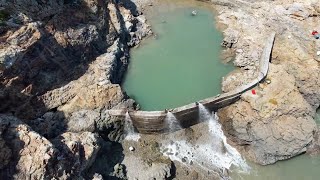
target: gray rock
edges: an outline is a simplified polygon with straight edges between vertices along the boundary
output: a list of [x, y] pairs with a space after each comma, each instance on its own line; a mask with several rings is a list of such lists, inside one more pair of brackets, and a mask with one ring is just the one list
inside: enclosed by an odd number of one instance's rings
[[63, 10], [64, 1], [62, 0], [50, 0], [46, 1], [38, 0], [31, 0], [27, 1], [21, 0], [14, 1], [14, 2], [10, 0], [1, 0], [0, 5], [4, 6], [6, 8], [11, 10], [12, 11], [16, 11], [21, 12], [25, 14], [31, 18], [35, 20], [42, 20], [42, 19], [56, 14]]
[[172, 166], [171, 162], [167, 164], [168, 163], [158, 163], [154, 162], [150, 165], [137, 157], [133, 156], [129, 156], [127, 155], [124, 160], [123, 163], [125, 164], [127, 171], [127, 175], [128, 179], [132, 179], [147, 180], [151, 179], [160, 180], [166, 179], [171, 177], [171, 166]]
[[66, 130], [66, 126], [65, 117], [63, 113], [59, 112], [47, 112], [42, 116], [33, 120], [28, 121], [28, 124], [37, 132], [41, 135], [49, 139], [52, 138], [53, 138], [61, 134]]
[[104, 139], [117, 142], [121, 142], [124, 138], [124, 118], [117, 118], [113, 116], [108, 115], [108, 113], [102, 112], [101, 115], [101, 117], [97, 123], [97, 129], [99, 133]]
[[316, 125], [313, 119], [313, 112], [312, 108], [298, 91], [294, 84], [294, 77], [283, 70], [282, 66], [271, 65], [268, 77], [272, 82], [262, 89], [257, 89], [257, 95], [253, 96], [250, 91], [243, 94], [240, 101], [223, 109], [219, 110], [219, 114], [220, 120], [226, 132], [232, 136], [240, 145], [246, 145], [244, 153], [253, 160], [258, 163], [263, 165], [275, 163], [276, 161], [290, 158], [300, 154], [306, 151], [308, 145], [312, 142], [314, 134], [316, 130]]
[[99, 121], [100, 117], [100, 113], [90, 110], [82, 110], [80, 111], [74, 112], [68, 120], [67, 127], [68, 127], [68, 131], [75, 132], [85, 132], [83, 131], [91, 132], [95, 132], [96, 128], [96, 122]]

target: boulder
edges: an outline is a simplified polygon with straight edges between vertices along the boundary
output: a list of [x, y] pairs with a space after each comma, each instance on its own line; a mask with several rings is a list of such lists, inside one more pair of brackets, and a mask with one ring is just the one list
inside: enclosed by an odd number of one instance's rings
[[293, 76], [287, 73], [281, 65], [271, 65], [269, 74], [267, 78], [271, 80], [271, 84], [265, 84], [263, 89], [258, 87], [254, 88], [258, 94], [254, 95], [249, 91], [245, 93], [241, 96], [241, 100], [230, 106], [222, 109], [219, 112], [220, 121], [224, 128], [226, 133], [232, 136], [234, 140], [245, 147], [244, 151], [246, 155], [257, 163], [265, 165], [274, 163], [279, 160], [284, 160], [302, 153], [306, 151], [308, 145], [312, 142], [313, 136], [316, 130], [316, 125], [313, 119], [314, 110], [312, 108], [299, 92], [297, 87], [294, 86], [295, 80]]
[[[57, 149], [59, 149], [58, 162], [63, 168], [55, 169], [58, 174], [60, 170], [61, 171], [71, 170], [70, 174], [76, 177], [80, 177], [82, 172], [90, 167], [95, 160], [98, 152], [99, 152], [100, 148], [99, 142], [99, 138], [96, 134], [89, 132], [78, 133], [66, 132], [52, 141]], [[54, 167], [57, 168], [59, 167]]]
[[[2, 131], [1, 136], [2, 136], [1, 140], [3, 148], [1, 148], [1, 158], [4, 159], [2, 167], [7, 164], [6, 168], [0, 171], [0, 177], [6, 179], [44, 179], [48, 173], [47, 169], [50, 164], [51, 160], [56, 158], [55, 153], [57, 153], [57, 149], [54, 148], [54, 145], [45, 138], [41, 136], [30, 128], [30, 127], [23, 123], [18, 119], [14, 117], [0, 114], [0, 126]], [[12, 149], [11, 150], [12, 158], [10, 156], [10, 152], [8, 148]], [[3, 139], [5, 142], [5, 147], [3, 143]], [[8, 159], [10, 157], [10, 161], [8, 164]]]

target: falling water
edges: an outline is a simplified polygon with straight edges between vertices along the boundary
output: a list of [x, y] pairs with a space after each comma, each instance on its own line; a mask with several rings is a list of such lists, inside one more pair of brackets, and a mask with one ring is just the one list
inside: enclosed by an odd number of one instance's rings
[[166, 117], [165, 120], [166, 124], [168, 128], [168, 132], [171, 132], [181, 129], [181, 125], [180, 124], [176, 118], [173, 113], [169, 112], [168, 112]]
[[200, 103], [198, 103], [199, 113], [199, 121], [202, 122], [209, 120], [211, 117], [211, 116], [210, 112], [206, 109], [204, 105]]
[[224, 151], [221, 155], [222, 155], [221, 159], [224, 159], [224, 162], [226, 162], [225, 166], [228, 170], [230, 168], [232, 164], [242, 168], [244, 171], [248, 171], [249, 167], [245, 161], [237, 150], [227, 143], [227, 139], [222, 130], [221, 124], [218, 121], [219, 118], [215, 112], [211, 115], [209, 111], [205, 108], [205, 106], [200, 103], [199, 104], [199, 110], [201, 115], [207, 120], [209, 120], [209, 131], [213, 137], [215, 137], [222, 142], [222, 144]]
[[140, 137], [140, 135], [136, 132], [135, 132], [132, 120], [128, 112], [127, 112], [125, 116], [125, 128], [124, 126], [125, 136], [126, 136], [125, 139], [128, 140], [138, 141]]
[[[173, 160], [179, 161], [186, 164], [199, 167], [209, 172], [216, 172], [220, 170], [230, 169], [232, 165], [236, 166], [244, 172], [249, 172], [250, 168], [245, 161], [237, 151], [237, 150], [228, 144], [222, 130], [221, 126], [218, 122], [218, 117], [216, 114], [212, 114], [201, 104], [199, 104], [199, 119], [203, 122], [201, 126], [197, 125], [198, 127], [205, 128], [205, 124], [208, 124], [208, 133], [203, 132], [197, 135], [197, 138], [191, 141], [186, 138], [176, 136], [180, 139], [174, 139], [176, 141], [164, 142], [161, 148], [161, 152], [166, 156]], [[223, 176], [223, 172], [219, 174]]]

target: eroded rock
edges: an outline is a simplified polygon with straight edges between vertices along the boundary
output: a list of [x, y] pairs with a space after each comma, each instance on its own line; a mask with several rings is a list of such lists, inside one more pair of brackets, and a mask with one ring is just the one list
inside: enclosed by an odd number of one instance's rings
[[316, 129], [316, 125], [312, 118], [314, 112], [312, 108], [299, 92], [297, 87], [295, 87], [295, 80], [293, 76], [284, 71], [282, 65], [271, 65], [269, 74], [267, 78], [271, 80], [271, 84], [265, 84], [263, 89], [259, 88], [255, 89], [258, 94], [254, 95], [249, 91], [243, 94], [240, 101], [228, 107], [224, 108], [219, 111], [221, 118], [221, 123], [224, 125], [226, 132], [236, 138], [239, 144], [246, 145], [245, 151], [248, 156], [255, 161], [261, 164], [272, 164], [279, 160], [283, 160], [305, 152], [307, 147], [311, 142]]

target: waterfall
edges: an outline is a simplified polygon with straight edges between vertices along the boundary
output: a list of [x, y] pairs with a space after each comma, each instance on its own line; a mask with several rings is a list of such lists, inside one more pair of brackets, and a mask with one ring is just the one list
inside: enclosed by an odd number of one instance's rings
[[211, 119], [211, 115], [209, 111], [207, 110], [203, 104], [199, 103], [198, 102], [199, 114], [199, 121], [202, 122], [206, 121], [210, 119]]
[[173, 113], [169, 112], [168, 112], [165, 119], [166, 124], [168, 128], [168, 132], [173, 132], [173, 131], [181, 129], [181, 125], [180, 124], [176, 118]]
[[[183, 134], [176, 136], [174, 141], [170, 140], [166, 142], [164, 141], [160, 149], [163, 154], [173, 160], [192, 166], [197, 166], [209, 172], [216, 172], [220, 170], [222, 172], [227, 169], [229, 170], [231, 167], [233, 165], [239, 168], [243, 172], [249, 172], [250, 168], [237, 150], [228, 144], [226, 136], [223, 133], [222, 128], [218, 121], [218, 117], [217, 114], [212, 114], [201, 104], [199, 104], [199, 119], [204, 122], [199, 124], [194, 128], [204, 132], [195, 132], [197, 137], [189, 141], [188, 137], [184, 137]], [[219, 174], [223, 176], [223, 173]]]
[[125, 124], [124, 128], [125, 138], [127, 140], [131, 140], [138, 141], [140, 137], [140, 135], [136, 132], [135, 132], [132, 120], [129, 114], [129, 112], [127, 112], [125, 116]]
[[224, 149], [222, 153], [224, 157], [220, 157], [225, 160], [226, 163], [227, 161], [226, 167], [229, 169], [232, 164], [242, 168], [244, 170], [248, 170], [249, 168], [247, 164], [243, 158], [242, 158], [240, 153], [237, 150], [227, 143], [227, 139], [223, 132], [221, 124], [218, 122], [219, 118], [216, 113], [214, 113], [210, 114], [210, 113], [205, 107], [205, 106], [200, 103], [199, 104], [199, 108], [200, 114], [204, 115], [207, 121], [208, 119], [209, 121], [209, 125], [208, 123], [209, 131], [212, 136], [216, 138], [222, 142], [222, 146], [221, 149]]

